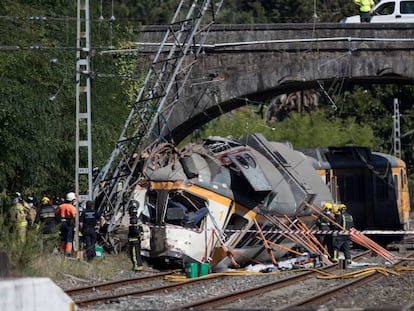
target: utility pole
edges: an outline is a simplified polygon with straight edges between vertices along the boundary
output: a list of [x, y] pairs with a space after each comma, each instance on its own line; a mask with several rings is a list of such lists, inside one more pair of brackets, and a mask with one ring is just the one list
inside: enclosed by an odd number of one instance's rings
[[[77, 0], [77, 32], [76, 55], [76, 156], [75, 191], [78, 195], [78, 199], [82, 201], [88, 200], [92, 198], [92, 152], [91, 129], [91, 105], [90, 82], [90, 31], [89, 8], [89, 0]], [[79, 249], [79, 201], [77, 206], [75, 241], [75, 251]], [[83, 189], [88, 186], [87, 194], [80, 194], [80, 183]]]
[[394, 105], [393, 126], [393, 144], [394, 156], [400, 158], [401, 158], [401, 142], [400, 121], [399, 104], [397, 98], [394, 98]]

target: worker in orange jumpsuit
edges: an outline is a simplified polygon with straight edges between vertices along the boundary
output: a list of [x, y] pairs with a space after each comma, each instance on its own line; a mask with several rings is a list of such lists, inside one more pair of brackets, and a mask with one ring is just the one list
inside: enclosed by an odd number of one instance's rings
[[77, 210], [75, 206], [76, 202], [76, 194], [73, 192], [69, 192], [66, 196], [65, 202], [58, 207], [56, 212], [57, 216], [61, 223], [60, 234], [61, 239], [60, 250], [62, 252], [67, 256], [70, 257], [72, 253], [73, 244], [74, 236], [75, 223]]

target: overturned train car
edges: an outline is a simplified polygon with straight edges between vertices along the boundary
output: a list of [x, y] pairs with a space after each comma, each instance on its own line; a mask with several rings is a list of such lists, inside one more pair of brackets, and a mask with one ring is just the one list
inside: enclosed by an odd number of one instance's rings
[[[335, 202], [345, 203], [349, 211], [354, 217], [355, 227], [360, 230], [407, 230], [409, 226], [409, 216], [410, 208], [408, 182], [405, 162], [394, 156], [376, 152], [371, 152], [369, 148], [363, 147], [331, 147], [325, 148], [299, 149], [310, 157], [315, 168], [330, 189]], [[396, 238], [396, 236], [379, 235], [375, 238], [384, 244]]]
[[267, 141], [261, 134], [253, 134], [240, 139], [213, 137], [204, 140], [199, 144], [190, 144], [179, 150], [167, 143], [159, 145], [146, 154], [142, 170], [144, 178], [133, 194], [133, 199], [139, 203], [144, 222], [144, 235], [142, 241], [142, 254], [150, 259], [181, 263], [194, 262], [209, 262], [211, 267], [217, 270], [245, 265], [254, 262], [275, 261], [297, 245], [302, 244], [293, 237], [279, 232], [283, 230], [294, 230], [299, 227], [311, 227], [314, 223], [313, 208], [333, 199], [330, 191], [311, 164], [310, 158], [299, 152], [294, 150], [287, 144]]

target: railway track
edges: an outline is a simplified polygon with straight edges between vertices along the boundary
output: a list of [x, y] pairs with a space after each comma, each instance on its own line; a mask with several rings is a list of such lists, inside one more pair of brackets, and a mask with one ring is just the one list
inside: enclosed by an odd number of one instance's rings
[[[113, 301], [123, 297], [148, 295], [165, 292], [175, 291], [180, 289], [214, 281], [221, 278], [226, 277], [221, 275], [212, 275], [207, 278], [190, 279], [187, 281], [173, 284], [163, 279], [174, 274], [182, 270], [177, 270], [169, 272], [146, 276], [98, 284], [87, 286], [82, 288], [78, 288], [65, 291], [69, 296], [71, 296], [77, 306], [83, 307], [102, 302]], [[170, 283], [166, 285], [160, 285], [160, 283], [166, 283]], [[141, 289], [136, 290], [137, 287]], [[143, 289], [142, 287], [147, 287]]]
[[[292, 309], [296, 307], [308, 307], [317, 306], [337, 296], [342, 294], [346, 291], [357, 288], [361, 287], [366, 284], [373, 282], [378, 279], [384, 276], [380, 269], [377, 271], [373, 270], [373, 271], [364, 275], [360, 275], [358, 278], [344, 284], [339, 285], [332, 288], [319, 294], [313, 296], [285, 306], [281, 308], [275, 310], [286, 310]], [[399, 308], [394, 309], [395, 311], [400, 310], [405, 310], [408, 305], [414, 305], [414, 300], [406, 306]], [[402, 264], [407, 261], [401, 260], [392, 265], [395, 267]], [[392, 311], [388, 306], [385, 310]], [[414, 255], [413, 253], [410, 257]]]
[[[261, 295], [268, 292], [284, 288], [285, 289], [290, 286], [296, 285], [314, 277], [318, 274], [318, 271], [322, 270], [326, 272], [338, 270], [338, 265], [334, 264], [332, 265], [326, 266], [321, 269], [308, 269], [304, 272], [290, 277], [275, 281], [252, 288], [240, 291], [228, 293], [224, 295], [211, 297], [211, 298], [189, 303], [168, 309], [166, 311], [175, 311], [187, 309], [207, 309], [225, 305], [226, 305], [237, 300], [240, 305], [240, 300], [249, 298], [249, 297]], [[357, 260], [371, 254], [371, 251], [366, 251], [354, 256], [354, 260]]]
[[[243, 305], [249, 308], [248, 297], [261, 295], [261, 301], [264, 303], [266, 296], [270, 297], [275, 303], [271, 310], [273, 311], [290, 310], [319, 310], [318, 308], [326, 302], [342, 295], [346, 295], [350, 290], [359, 288], [369, 283], [372, 283], [385, 275], [391, 269], [383, 269], [373, 270], [360, 275], [356, 278], [350, 278], [346, 280], [339, 280], [326, 286], [328, 289], [320, 292], [312, 290], [312, 287], [316, 289], [321, 287], [315, 286], [315, 280], [307, 282], [303, 276], [295, 277], [291, 279], [278, 281], [265, 287], [258, 287], [247, 291], [231, 293], [225, 296], [189, 304], [170, 309], [167, 311], [189, 309], [207, 309], [218, 305], [227, 307], [231, 309], [234, 306], [229, 302], [237, 301], [237, 305]], [[405, 305], [392, 307], [386, 306], [379, 308], [368, 308], [372, 311], [376, 310], [391, 311], [403, 311], [414, 310], [414, 300], [404, 304]], [[289, 292], [289, 295], [284, 297], [280, 293], [270, 292], [276, 289], [283, 289], [283, 292]], [[407, 261], [401, 260], [391, 266], [395, 267], [404, 263]], [[362, 308], [340, 309], [343, 310], [367, 310]], [[294, 294], [296, 290], [300, 291], [299, 295]], [[294, 286], [300, 282], [300, 286]], [[389, 303], [399, 303], [393, 301]], [[332, 311], [337, 309], [328, 309]], [[280, 301], [284, 302], [281, 305]]]
[[[210, 287], [222, 288], [223, 280], [229, 277], [225, 274], [212, 274], [204, 278], [190, 279], [172, 284], [165, 280], [166, 277], [176, 275], [178, 270], [162, 273], [123, 280], [91, 285], [89, 286], [67, 290], [66, 293], [71, 296], [75, 303], [79, 308], [106, 302], [115, 302], [126, 297], [132, 298], [154, 296], [160, 297], [166, 294], [180, 296], [179, 290], [184, 290], [192, 287], [198, 292], [197, 288]], [[318, 270], [304, 270], [302, 271], [296, 271], [294, 276], [285, 275], [284, 277], [268, 274], [259, 278], [263, 280], [263, 284], [257, 286], [257, 275], [253, 277], [256, 281], [255, 285], [251, 286], [239, 291], [237, 290], [230, 291], [222, 295], [204, 299], [196, 299], [191, 303], [183, 303], [179, 301], [177, 305], [168, 310], [175, 310], [208, 308], [220, 305], [225, 305], [237, 300], [250, 297], [261, 293], [283, 288], [297, 284], [316, 275]], [[370, 250], [355, 256], [354, 261], [371, 254]], [[337, 265], [331, 265], [323, 268], [322, 271], [334, 271], [338, 268]], [[218, 290], [216, 292], [212, 294], [218, 294]], [[274, 281], [275, 278], [279, 278], [278, 280]]]
[[174, 270], [170, 271], [164, 272], [143, 276], [139, 276], [134, 278], [129, 278], [120, 280], [112, 281], [79, 287], [71, 289], [65, 290], [65, 293], [72, 297], [81, 294], [86, 294], [93, 293], [98, 291], [115, 289], [123, 286], [132, 285], [130, 284], [136, 285], [137, 283], [154, 280], [160, 279], [168, 275], [172, 275], [172, 274], [180, 272], [182, 270]]

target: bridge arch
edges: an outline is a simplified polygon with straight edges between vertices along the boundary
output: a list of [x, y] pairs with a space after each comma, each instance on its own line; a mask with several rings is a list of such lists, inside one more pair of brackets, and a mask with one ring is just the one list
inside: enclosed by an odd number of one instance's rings
[[[245, 105], [247, 100], [261, 102], [278, 95], [304, 89], [318, 88], [338, 80], [344, 83], [366, 83], [413, 84], [414, 80], [414, 26], [409, 24], [319, 24], [315, 25], [303, 24], [274, 24], [270, 25], [216, 25], [209, 34], [204, 50], [193, 67], [190, 77], [179, 100], [164, 113], [170, 115], [167, 126], [175, 141], [179, 142], [197, 128], [222, 114]], [[163, 33], [162, 26], [145, 28], [140, 34], [140, 43], [159, 42]], [[188, 62], [195, 61], [189, 58]]]

